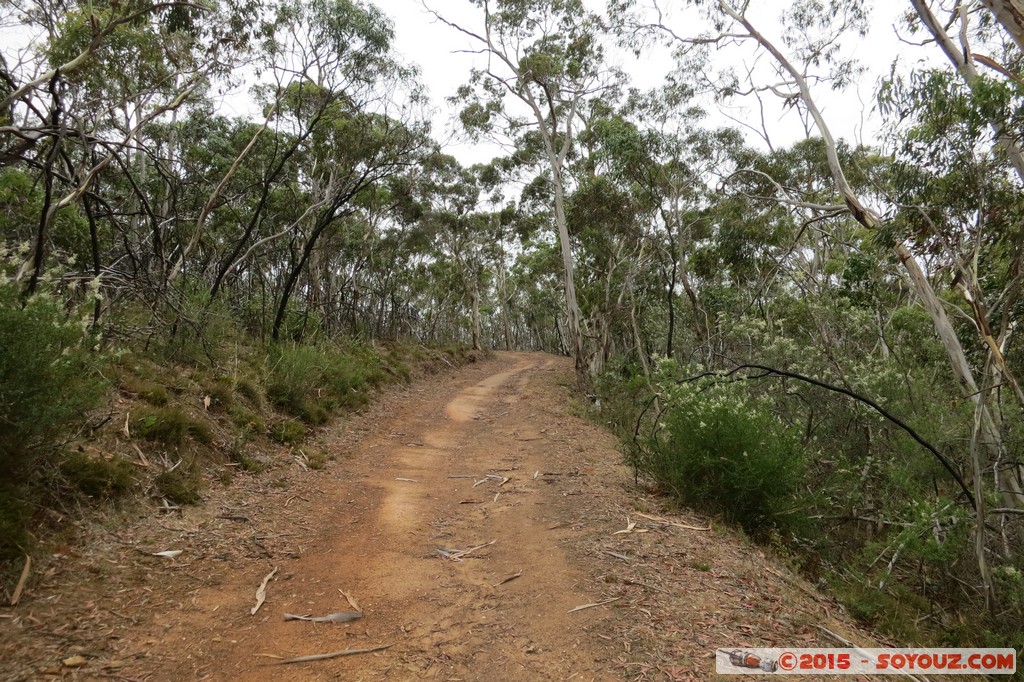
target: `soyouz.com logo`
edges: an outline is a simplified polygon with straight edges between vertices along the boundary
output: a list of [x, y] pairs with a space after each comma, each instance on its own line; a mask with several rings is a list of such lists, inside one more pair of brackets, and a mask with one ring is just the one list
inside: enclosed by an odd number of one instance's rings
[[1002, 649], [990, 648], [975, 649], [955, 648], [889, 648], [867, 649], [839, 648], [818, 649], [800, 648], [737, 648], [716, 650], [716, 670], [719, 674], [798, 675], [842, 674], [903, 675], [910, 673], [931, 674], [1010, 675], [1016, 672], [1016, 650], [1009, 648]]

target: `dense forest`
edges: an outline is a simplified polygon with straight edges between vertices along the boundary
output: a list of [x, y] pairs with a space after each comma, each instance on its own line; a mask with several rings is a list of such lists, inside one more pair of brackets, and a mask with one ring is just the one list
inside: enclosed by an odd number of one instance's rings
[[[477, 65], [449, 99], [462, 136], [504, 151], [487, 164], [463, 166], [438, 140], [417, 66], [404, 61], [385, 7], [361, 0], [90, 1], [4, 0], [0, 8], [0, 309], [0, 546], [6, 559], [20, 559], [32, 537], [23, 527], [56, 496], [111, 497], [124, 481], [110, 461], [104, 470], [72, 447], [102, 429], [111, 389], [147, 398], [153, 409], [130, 429], [207, 442], [202, 425], [169, 411], [161, 385], [138, 368], [190, 367], [245, 432], [274, 431], [282, 443], [363, 397], [367, 386], [407, 373], [399, 349], [454, 344], [485, 349], [542, 350], [574, 357], [579, 390], [591, 396], [595, 417], [618, 431], [638, 482], [734, 522], [839, 596], [854, 614], [906, 641], [1008, 646], [1024, 637], [1024, 393], [1017, 316], [1021, 311], [1024, 244], [1024, 15], [1017, 0], [908, 0], [897, 30], [915, 57], [892, 69], [866, 105], [881, 122], [879, 138], [857, 145], [835, 137], [821, 99], [858, 81], [862, 72], [843, 47], [866, 37], [873, 13], [861, 0], [792, 0], [766, 21], [750, 2], [690, 2], [674, 16], [648, 0], [473, 0], [471, 14], [446, 15], [446, 3], [426, 3], [423, 12], [468, 41]], [[662, 86], [638, 89], [618, 63], [658, 50], [677, 62]], [[778, 144], [770, 113], [779, 101], [807, 132], [795, 144]], [[255, 406], [265, 399], [294, 418], [298, 426], [264, 425]], [[754, 114], [725, 126], [715, 106], [739, 102]], [[248, 114], [231, 114], [223, 95], [241, 90], [252, 96]], [[263, 372], [255, 383], [239, 377], [239, 357]]]

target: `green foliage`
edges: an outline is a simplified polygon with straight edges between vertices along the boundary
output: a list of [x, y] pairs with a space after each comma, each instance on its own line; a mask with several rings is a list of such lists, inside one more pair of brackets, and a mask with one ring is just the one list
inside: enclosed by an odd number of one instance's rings
[[750, 399], [730, 386], [710, 387], [700, 391], [684, 387], [674, 388], [667, 398], [660, 432], [649, 439], [635, 464], [640, 472], [651, 477], [685, 504], [712, 510], [739, 524], [749, 533], [757, 536], [773, 528], [785, 528], [792, 525], [795, 495], [805, 470], [805, 454], [798, 442], [770, 411], [770, 406]]
[[199, 367], [216, 367], [226, 360], [227, 352], [232, 346], [231, 342], [239, 337], [240, 331], [225, 303], [219, 299], [211, 302], [205, 283], [186, 280], [178, 289], [168, 294], [175, 299], [173, 313], [164, 323], [169, 331], [157, 339], [155, 349], [169, 361]]
[[72, 452], [63, 458], [60, 464], [61, 475], [67, 482], [89, 497], [106, 499], [119, 497], [131, 491], [134, 483], [132, 465], [122, 457], [115, 456], [110, 459], [90, 456], [84, 453]]
[[196, 504], [201, 501], [198, 478], [193, 472], [186, 470], [184, 464], [177, 468], [163, 472], [153, 479], [153, 487], [156, 495], [176, 504], [187, 505]]
[[15, 487], [8, 482], [0, 483], [0, 562], [13, 560], [24, 555], [31, 541], [28, 531], [28, 525], [32, 510], [26, 501], [24, 490]]
[[263, 405], [264, 397], [264, 393], [257, 383], [245, 377], [239, 377], [235, 382], [235, 389], [238, 394], [243, 397], [255, 406], [259, 407]]
[[154, 406], [166, 406], [170, 399], [170, 395], [166, 387], [156, 383], [131, 375], [125, 375], [119, 379], [120, 388], [127, 393], [136, 395], [143, 400]]
[[231, 420], [235, 427], [242, 431], [255, 434], [260, 434], [265, 432], [266, 426], [264, 418], [259, 414], [237, 404], [232, 404], [228, 409], [228, 413]]
[[178, 446], [183, 444], [187, 436], [192, 438], [200, 443], [207, 444], [212, 443], [212, 434], [208, 423], [191, 418], [181, 408], [171, 407], [164, 408], [144, 408], [136, 411], [132, 424], [132, 432], [140, 437], [167, 445]]
[[[99, 358], [90, 348], [94, 340], [80, 320], [69, 316], [55, 295], [45, 290], [23, 302], [19, 295], [19, 285], [7, 279], [5, 263], [0, 261], [0, 402], [0, 478], [21, 484], [34, 477], [53, 456], [59, 443], [67, 439], [82, 421], [85, 412], [97, 405], [105, 390], [96, 370]], [[8, 253], [0, 248], [0, 257], [6, 260]]]
[[271, 437], [278, 442], [285, 445], [292, 445], [300, 443], [304, 440], [306, 433], [306, 429], [301, 423], [290, 420], [285, 420], [271, 426], [270, 431]]
[[270, 376], [267, 386], [267, 394], [272, 404], [312, 425], [319, 425], [327, 422], [332, 412], [341, 409], [356, 409], [368, 403], [370, 389], [383, 383], [388, 378], [378, 355], [369, 349], [356, 345], [339, 350], [296, 344], [279, 344], [272, 347], [270, 355]]
[[312, 470], [322, 470], [326, 468], [328, 459], [327, 455], [322, 450], [309, 451], [303, 450], [298, 453], [305, 463], [308, 468]]
[[251, 473], [260, 473], [266, 469], [267, 464], [258, 457], [250, 454], [250, 431], [243, 428], [237, 434], [229, 452], [230, 461], [238, 465], [241, 470]]
[[230, 381], [221, 379], [206, 386], [205, 391], [206, 395], [210, 400], [210, 409], [215, 409], [219, 410], [230, 409], [234, 404], [234, 391]]

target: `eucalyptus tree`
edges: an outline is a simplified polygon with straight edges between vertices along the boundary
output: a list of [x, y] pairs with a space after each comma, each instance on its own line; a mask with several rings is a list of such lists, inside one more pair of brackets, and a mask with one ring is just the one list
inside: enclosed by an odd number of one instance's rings
[[434, 241], [433, 257], [440, 261], [449, 262], [457, 277], [464, 295], [469, 301], [471, 344], [474, 350], [482, 350], [481, 302], [485, 288], [485, 247], [489, 217], [480, 212], [481, 194], [478, 169], [463, 168], [454, 157], [436, 154], [424, 166], [423, 176], [419, 184], [422, 206], [421, 222]]
[[[944, 347], [949, 365], [965, 399], [973, 404], [975, 411], [974, 435], [971, 439], [971, 467], [973, 471], [973, 491], [965, 491], [965, 496], [975, 512], [975, 553], [986, 604], [994, 607], [994, 585], [987, 554], [986, 538], [985, 477], [993, 461], [999, 462], [1002, 438], [997, 416], [993, 413], [990, 392], [979, 388], [974, 367], [942, 300], [916, 254], [904, 238], [885, 239], [887, 219], [878, 211], [869, 208], [864, 193], [858, 192], [849, 180], [849, 170], [840, 155], [839, 147], [812, 91], [812, 85], [828, 79], [838, 86], [848, 82], [855, 70], [851, 63], [840, 58], [839, 44], [843, 36], [852, 33], [864, 35], [866, 15], [861, 3], [856, 0], [842, 0], [826, 3], [809, 0], [794, 3], [783, 15], [783, 34], [781, 42], [773, 40], [755, 26], [748, 3], [735, 5], [725, 0], [718, 0], [709, 7], [713, 32], [698, 36], [688, 36], [656, 21], [652, 29], [667, 34], [684, 48], [750, 43], [770, 58], [775, 70], [769, 81], [760, 86], [760, 90], [772, 92], [804, 110], [821, 138], [833, 184], [842, 203], [807, 201], [787, 195], [781, 186], [776, 187], [776, 198], [791, 206], [829, 213], [843, 210], [870, 232], [881, 234], [905, 272], [911, 287], [930, 317], [935, 333]], [[622, 16], [628, 15], [632, 2], [616, 2], [614, 8]], [[1014, 492], [1011, 499], [1023, 499]], [[641, 25], [651, 29], [651, 21]], [[634, 27], [641, 28], [640, 22], [633, 22]]]
[[4, 3], [4, 17], [18, 17], [28, 28], [21, 33], [33, 36], [24, 52], [15, 53], [16, 39], [5, 45], [0, 78], [8, 85], [2, 100], [11, 120], [0, 134], [0, 160], [7, 166], [28, 165], [40, 176], [44, 200], [33, 241], [27, 290], [33, 291], [46, 256], [49, 230], [60, 211], [84, 211], [87, 217], [93, 278], [118, 256], [101, 253], [101, 233], [108, 228], [122, 244], [128, 269], [113, 274], [108, 280], [157, 274], [157, 288], [166, 255], [166, 240], [173, 232], [177, 218], [173, 213], [175, 144], [173, 123], [179, 109], [200, 101], [212, 82], [224, 78], [247, 51], [257, 25], [246, 16], [258, 12], [258, 2], [245, 0], [206, 7], [187, 2], [108, 3], [77, 5], [60, 10], [55, 4]]
[[483, 14], [479, 28], [460, 25], [431, 10], [435, 17], [470, 38], [484, 55], [485, 66], [473, 70], [470, 83], [459, 90], [458, 100], [471, 100], [460, 115], [464, 126], [471, 135], [501, 135], [515, 138], [528, 128], [539, 138], [551, 188], [553, 216], [561, 251], [566, 311], [567, 348], [574, 358], [578, 382], [585, 383], [588, 351], [585, 346], [585, 331], [576, 289], [573, 245], [566, 221], [567, 161], [577, 134], [577, 119], [587, 101], [614, 87], [620, 76], [605, 64], [601, 39], [603, 30], [600, 18], [586, 8], [582, 0], [473, 0]]

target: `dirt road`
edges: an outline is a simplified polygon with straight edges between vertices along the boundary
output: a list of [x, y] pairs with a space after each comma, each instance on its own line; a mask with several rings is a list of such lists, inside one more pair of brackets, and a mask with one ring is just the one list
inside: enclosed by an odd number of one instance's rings
[[[256, 582], [251, 577], [199, 596], [205, 612], [243, 615], [230, 628], [215, 625], [207, 631], [232, 632], [235, 642], [205, 643], [200, 622], [181, 622], [165, 641], [169, 646], [181, 643], [214, 679], [345, 679], [437, 676], [471, 679], [565, 679], [577, 671], [584, 680], [605, 674], [597, 638], [586, 632], [610, 618], [606, 608], [567, 614], [574, 606], [599, 600], [605, 595], [587, 587], [585, 576], [570, 566], [558, 543], [556, 492], [539, 476], [553, 467], [549, 452], [536, 446], [544, 434], [557, 435], [557, 421], [531, 400], [530, 379], [555, 365], [548, 357], [504, 358], [509, 367], [480, 380], [465, 378], [450, 393], [416, 396], [386, 428], [364, 441], [350, 460], [355, 466], [330, 496], [337, 502], [322, 509], [323, 537], [300, 559], [281, 567], [290, 578], [270, 584], [267, 604], [255, 619], [248, 617]], [[386, 652], [284, 668], [265, 666], [274, 660], [255, 655], [263, 652], [292, 656], [393, 644]], [[282, 612], [319, 615], [351, 609], [338, 589], [353, 595], [365, 611], [364, 618], [348, 626], [282, 621]], [[437, 549], [466, 549], [494, 541], [460, 560], [443, 559]], [[499, 586], [499, 582], [521, 571], [522, 577]]]
[[[326, 430], [320, 446], [338, 456], [324, 472], [297, 466], [210, 494], [205, 507], [115, 532], [108, 548], [83, 571], [84, 558], [69, 557], [36, 588], [29, 606], [5, 622], [0, 652], [17, 664], [7, 669], [11, 680], [49, 675], [80, 679], [225, 680], [513, 680], [710, 679], [715, 646], [837, 645], [819, 637], [818, 623], [867, 644], [866, 637], [841, 619], [835, 606], [783, 569], [768, 568], [762, 552], [732, 532], [708, 529], [707, 519], [674, 517], [671, 526], [656, 502], [633, 484], [611, 435], [573, 413], [587, 410], [571, 397], [571, 363], [544, 354], [503, 354], [388, 397], [361, 419]], [[317, 616], [354, 609], [342, 591], [353, 598], [364, 617], [344, 624], [284, 620], [284, 613]], [[281, 659], [386, 646], [378, 652], [284, 665]], [[252, 615], [257, 586], [274, 569], [261, 608]], [[150, 550], [182, 548], [174, 559], [152, 557]]]

